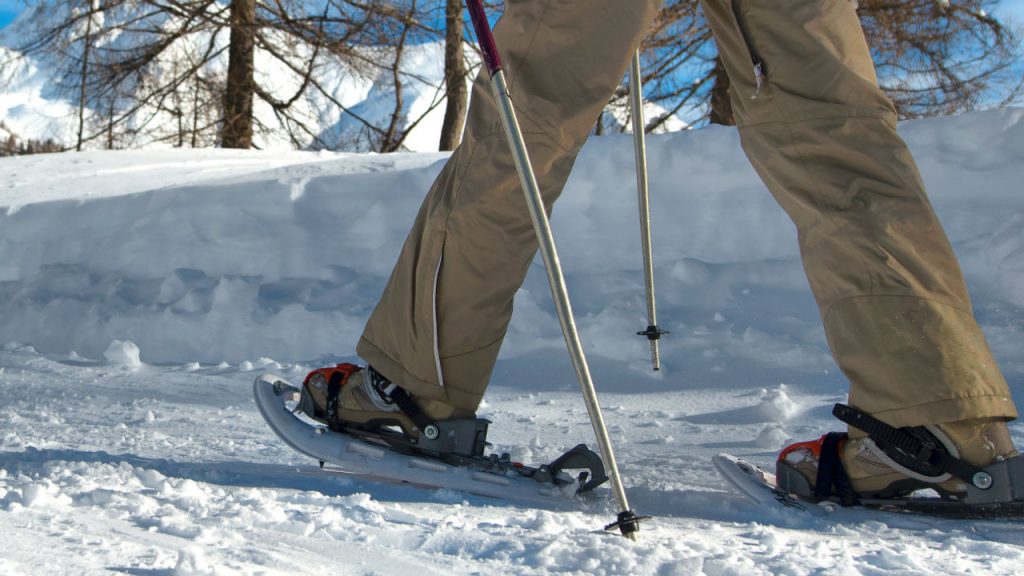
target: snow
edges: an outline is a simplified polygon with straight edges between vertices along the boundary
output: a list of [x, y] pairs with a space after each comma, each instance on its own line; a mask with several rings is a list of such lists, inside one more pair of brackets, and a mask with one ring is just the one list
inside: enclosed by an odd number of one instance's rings
[[[444, 154], [369, 155], [286, 152], [190, 151], [90, 152], [0, 159], [0, 534], [0, 574], [665, 574], [1015, 574], [1024, 560], [1024, 529], [1019, 523], [952, 521], [851, 509], [801, 515], [752, 506], [724, 485], [709, 462], [722, 450], [768, 466], [787, 439], [810, 439], [837, 427], [829, 407], [845, 397], [846, 385], [828, 355], [815, 306], [799, 263], [794, 229], [743, 159], [733, 130], [709, 129], [649, 137], [654, 245], [662, 338], [662, 372], [650, 371], [647, 342], [634, 334], [646, 326], [630, 137], [593, 138], [584, 151], [552, 219], [571, 295], [631, 504], [640, 513], [653, 514], [636, 543], [599, 531], [617, 512], [605, 487], [595, 499], [562, 509], [540, 509], [453, 492], [370, 482], [326, 473], [281, 443], [264, 424], [250, 399], [252, 378], [267, 370], [295, 380], [323, 363], [347, 360], [384, 283], [423, 194], [441, 166]], [[980, 321], [1017, 398], [1024, 398], [1024, 194], [1024, 109], [1008, 109], [908, 123], [900, 129], [912, 147], [965, 270]], [[515, 316], [480, 415], [492, 419], [490, 441], [517, 460], [541, 463], [594, 436], [562, 340], [539, 260], [517, 297]], [[1024, 426], [1010, 423], [1016, 443], [1024, 445]]]
[[117, 364], [130, 367], [138, 367], [142, 365], [140, 358], [140, 351], [137, 345], [130, 341], [113, 340], [103, 354], [105, 359], [112, 364]]

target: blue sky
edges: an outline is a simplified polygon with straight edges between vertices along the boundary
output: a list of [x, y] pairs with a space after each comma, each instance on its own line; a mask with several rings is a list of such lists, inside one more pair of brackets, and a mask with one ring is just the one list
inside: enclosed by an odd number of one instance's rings
[[24, 8], [24, 4], [19, 0], [0, 0], [0, 28], [5, 26]]
[[24, 6], [20, 0], [0, 0], [0, 27], [4, 26], [8, 23], [22, 10]]

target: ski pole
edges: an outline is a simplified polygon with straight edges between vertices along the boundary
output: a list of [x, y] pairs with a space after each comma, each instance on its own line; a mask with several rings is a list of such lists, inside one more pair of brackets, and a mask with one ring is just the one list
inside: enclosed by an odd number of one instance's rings
[[573, 317], [566, 286], [543, 201], [512, 104], [500, 58], [481, 0], [466, 0], [476, 34], [491, 81], [491, 87], [511, 150], [532, 220], [562, 330], [581, 388], [600, 449], [608, 467], [608, 473], [614, 495], [620, 507], [617, 521], [605, 528], [617, 527], [625, 537], [635, 541], [641, 518], [631, 510], [622, 484], [614, 454]]
[[659, 342], [661, 335], [668, 333], [658, 328], [655, 300], [648, 186], [645, 137], [645, 121], [643, 109], [642, 81], [640, 63], [640, 51], [636, 50], [631, 66], [630, 81], [631, 106], [640, 219], [642, 248], [644, 268], [648, 325], [645, 331], [636, 333], [649, 339], [653, 370], [660, 370]]

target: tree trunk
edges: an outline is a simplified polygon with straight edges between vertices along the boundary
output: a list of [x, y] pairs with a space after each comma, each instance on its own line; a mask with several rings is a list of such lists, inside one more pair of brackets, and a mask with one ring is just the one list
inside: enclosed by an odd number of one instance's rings
[[80, 85], [78, 116], [78, 127], [76, 147], [76, 151], [82, 150], [84, 136], [85, 114], [89, 67], [89, 62], [92, 40], [92, 26], [94, 18], [94, 6], [90, 0], [89, 14], [87, 19], [85, 35], [83, 41], [83, 50], [81, 66]]
[[467, 70], [465, 65], [463, 49], [463, 0], [447, 0], [446, 7], [445, 79], [446, 89], [446, 107], [439, 144], [439, 150], [453, 150], [460, 144], [467, 110], [467, 91], [466, 82]]
[[232, 0], [230, 7], [231, 31], [230, 35], [229, 58], [225, 104], [224, 122], [221, 138], [221, 147], [246, 149], [252, 147], [253, 129], [254, 62], [255, 0]]
[[730, 81], [723, 65], [720, 57], [716, 57], [715, 61], [715, 65], [712, 71], [713, 77], [713, 82], [710, 99], [711, 107], [709, 122], [713, 124], [717, 124], [730, 126], [735, 125], [735, 121], [730, 98]]

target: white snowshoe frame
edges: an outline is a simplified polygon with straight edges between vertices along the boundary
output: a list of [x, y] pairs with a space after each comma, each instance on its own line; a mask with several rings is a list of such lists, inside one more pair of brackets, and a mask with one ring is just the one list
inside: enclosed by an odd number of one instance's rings
[[[299, 417], [295, 410], [287, 405], [300, 390], [275, 375], [261, 375], [254, 381], [254, 396], [257, 406], [270, 428], [290, 447], [318, 461], [322, 467], [328, 463], [351, 475], [377, 480], [395, 481], [431, 488], [451, 489], [478, 495], [548, 505], [565, 505], [576, 495], [588, 492], [607, 479], [600, 457], [581, 443], [548, 465], [532, 467], [513, 462], [508, 454], [483, 456], [488, 421], [475, 419], [438, 422], [440, 436], [432, 440], [417, 442], [400, 433], [386, 429], [371, 432], [354, 429], [340, 431], [314, 425]], [[574, 479], [566, 470], [583, 470]]]

